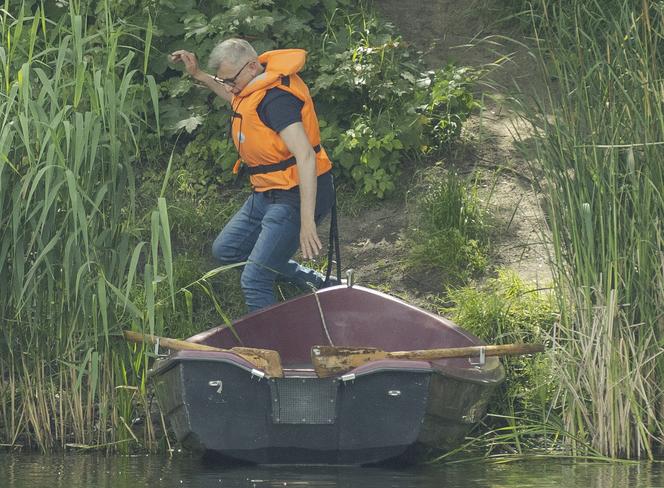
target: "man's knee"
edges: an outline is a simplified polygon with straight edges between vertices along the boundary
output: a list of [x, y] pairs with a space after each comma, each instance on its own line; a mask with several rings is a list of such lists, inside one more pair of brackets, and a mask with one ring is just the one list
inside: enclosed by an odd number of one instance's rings
[[245, 265], [240, 278], [240, 283], [243, 290], [250, 289], [258, 289], [266, 287], [271, 287], [276, 278], [276, 273], [256, 263], [249, 262]]
[[217, 238], [213, 243], [211, 251], [214, 258], [218, 260], [222, 264], [231, 264], [243, 261], [242, 260], [234, 248], [225, 244], [222, 239]]

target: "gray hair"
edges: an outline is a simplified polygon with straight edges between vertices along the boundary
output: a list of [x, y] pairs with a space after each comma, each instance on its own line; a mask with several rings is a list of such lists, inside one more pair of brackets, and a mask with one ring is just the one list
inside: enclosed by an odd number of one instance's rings
[[230, 65], [234, 67], [238, 67], [242, 64], [257, 58], [257, 54], [253, 47], [246, 40], [233, 38], [222, 41], [212, 51], [209, 57], [208, 64], [210, 70], [217, 71], [222, 63]]

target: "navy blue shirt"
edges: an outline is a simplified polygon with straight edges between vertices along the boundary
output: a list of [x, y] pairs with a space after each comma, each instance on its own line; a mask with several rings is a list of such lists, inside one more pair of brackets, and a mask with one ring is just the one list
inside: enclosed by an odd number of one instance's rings
[[275, 87], [268, 90], [257, 108], [257, 112], [260, 119], [264, 124], [273, 130], [278, 133], [290, 125], [302, 121], [301, 112], [304, 102], [299, 99], [294, 95], [279, 88]]
[[[256, 110], [261, 121], [267, 126], [278, 133], [290, 125], [302, 121], [301, 110], [305, 103], [290, 93], [276, 87], [268, 90]], [[319, 221], [321, 211], [325, 213], [331, 204], [334, 193], [331, 172], [328, 172], [317, 177], [317, 189], [316, 220]], [[299, 186], [289, 190], [271, 190], [275, 203], [286, 203], [299, 208], [300, 203]]]

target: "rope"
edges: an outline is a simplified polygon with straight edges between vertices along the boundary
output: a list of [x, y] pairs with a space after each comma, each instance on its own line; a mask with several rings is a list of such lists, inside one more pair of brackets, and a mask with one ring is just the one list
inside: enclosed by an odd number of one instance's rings
[[334, 344], [329, 333], [325, 319], [320, 301], [318, 295], [317, 290], [313, 287], [313, 294], [315, 298], [320, 316], [323, 329], [330, 346], [334, 346]]

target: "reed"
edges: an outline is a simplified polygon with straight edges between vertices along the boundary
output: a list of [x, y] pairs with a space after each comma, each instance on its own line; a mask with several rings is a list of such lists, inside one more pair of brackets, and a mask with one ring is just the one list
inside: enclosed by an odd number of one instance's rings
[[[155, 442], [144, 379], [147, 368], [147, 355], [113, 339], [124, 327], [161, 333], [162, 313], [154, 298], [159, 287], [173, 288], [169, 225], [165, 199], [160, 198], [149, 217], [151, 242], [137, 242], [139, 219], [135, 214], [136, 188], [135, 166], [145, 157], [139, 142], [145, 132], [158, 125], [156, 85], [152, 77], [133, 67], [132, 60], [141, 54], [136, 39], [151, 39], [151, 31], [113, 22], [108, 2], [69, 2], [66, 13], [56, 20], [46, 18], [41, 7], [29, 12], [6, 0], [0, 14], [0, 193], [0, 330], [0, 443], [47, 449], [66, 445], [121, 446], [139, 442], [149, 449]], [[87, 15], [103, 15], [102, 28], [87, 27]], [[142, 427], [131, 425], [137, 411], [147, 417]]]
[[664, 362], [661, 355], [664, 338], [664, 195], [664, 79], [664, 4], [660, 2], [616, 0], [573, 0], [562, 2], [539, 0], [532, 3], [531, 17], [543, 74], [550, 82], [547, 95], [522, 107], [532, 126], [537, 151], [535, 164], [543, 178], [543, 188], [547, 197], [547, 220], [551, 231], [556, 285], [563, 317], [554, 337], [558, 353], [556, 373], [560, 379], [557, 398], [570, 448], [579, 455], [589, 447], [607, 457], [652, 458], [656, 447], [661, 447], [664, 437]]

